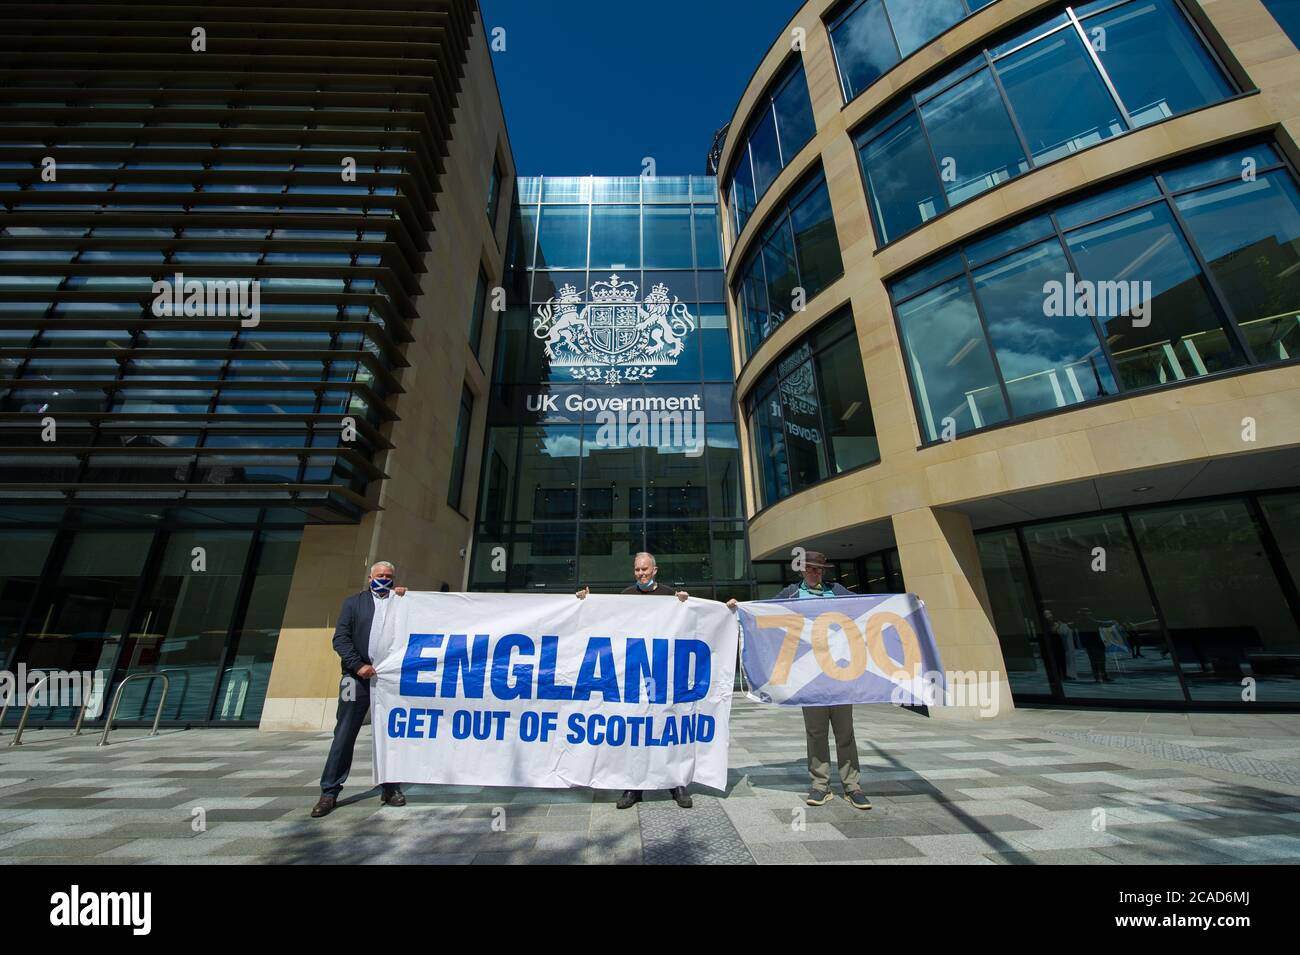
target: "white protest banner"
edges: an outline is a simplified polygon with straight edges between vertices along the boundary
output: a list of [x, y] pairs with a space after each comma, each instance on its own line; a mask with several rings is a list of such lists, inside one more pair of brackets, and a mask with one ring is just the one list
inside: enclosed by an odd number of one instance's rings
[[696, 782], [719, 790], [726, 787], [730, 707], [738, 642], [736, 617], [721, 603], [695, 598], [590, 595], [583, 601], [571, 595], [411, 593], [396, 599], [370, 653], [377, 671], [371, 694], [375, 745], [374, 782], [617, 789], [663, 789]]

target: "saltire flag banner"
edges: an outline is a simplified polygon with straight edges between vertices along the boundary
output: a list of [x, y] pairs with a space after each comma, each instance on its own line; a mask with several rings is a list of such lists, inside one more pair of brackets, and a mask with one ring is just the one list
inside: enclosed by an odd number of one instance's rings
[[374, 782], [616, 789], [663, 789], [697, 782], [716, 789], [726, 789], [729, 720], [738, 638], [735, 616], [722, 604], [711, 600], [592, 595], [581, 601], [570, 595], [431, 593], [410, 592], [394, 601], [370, 651], [378, 674], [370, 689], [375, 746]]
[[742, 630], [742, 664], [752, 697], [762, 702], [793, 706], [881, 703], [916, 704], [943, 702], [945, 686], [941, 660], [922, 600], [911, 594], [754, 601], [738, 604]]

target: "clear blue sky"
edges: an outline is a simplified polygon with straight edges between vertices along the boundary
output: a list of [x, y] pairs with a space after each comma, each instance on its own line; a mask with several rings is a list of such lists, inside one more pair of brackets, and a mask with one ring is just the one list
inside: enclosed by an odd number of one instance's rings
[[728, 121], [757, 64], [799, 6], [801, 0], [607, 0], [480, 0], [490, 42], [494, 27], [504, 27], [506, 50], [492, 54], [517, 169], [520, 175], [640, 175], [644, 156], [654, 157], [658, 175], [702, 174], [714, 131]]

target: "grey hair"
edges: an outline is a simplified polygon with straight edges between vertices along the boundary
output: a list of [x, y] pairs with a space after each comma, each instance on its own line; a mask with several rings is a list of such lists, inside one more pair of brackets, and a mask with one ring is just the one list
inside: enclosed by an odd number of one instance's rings
[[379, 560], [381, 561], [376, 561], [371, 564], [369, 570], [373, 573], [375, 567], [380, 567], [380, 566], [388, 568], [391, 573], [395, 575], [397, 571], [395, 564], [385, 560]]
[[649, 559], [653, 565], [657, 567], [657, 562], [653, 554], [644, 551], [642, 552], [638, 552], [634, 557], [634, 563], [641, 558], [644, 557]]

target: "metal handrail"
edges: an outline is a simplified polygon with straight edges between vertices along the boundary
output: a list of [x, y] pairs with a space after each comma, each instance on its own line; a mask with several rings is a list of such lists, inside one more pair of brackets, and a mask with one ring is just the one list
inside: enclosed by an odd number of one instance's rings
[[138, 679], [163, 679], [163, 688], [150, 734], [151, 738], [158, 735], [158, 730], [169, 687], [170, 680], [166, 674], [161, 672], [150, 673], [137, 673], [129, 675], [119, 684], [106, 719], [101, 739], [97, 746], [105, 746], [122, 698], [124, 689], [131, 680]]
[[[7, 746], [14, 747], [21, 745], [21, 739], [29, 718], [31, 709], [33, 705], [33, 698], [38, 690], [50, 682], [53, 672], [47, 672], [30, 690], [24, 692], [27, 698], [14, 737]], [[83, 694], [84, 698], [78, 714], [77, 724], [78, 732], [83, 720], [90, 698], [88, 694]], [[9, 699], [0, 710], [0, 724], [1, 724], [13, 699]]]

